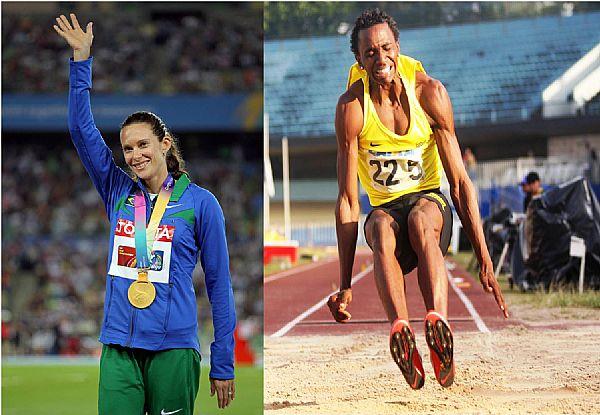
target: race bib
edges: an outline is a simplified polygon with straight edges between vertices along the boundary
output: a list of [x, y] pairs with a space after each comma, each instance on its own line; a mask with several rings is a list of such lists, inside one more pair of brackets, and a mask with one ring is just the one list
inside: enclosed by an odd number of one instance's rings
[[[111, 263], [108, 274], [112, 275], [137, 280], [138, 271], [136, 265], [136, 255], [134, 233], [135, 228], [134, 222], [124, 219], [119, 219], [115, 228]], [[172, 243], [175, 227], [167, 225], [160, 225], [157, 229], [156, 239], [152, 248], [150, 256], [150, 269], [148, 273], [148, 278], [151, 282], [162, 283], [168, 283]]]
[[378, 152], [368, 149], [366, 162], [373, 187], [380, 192], [390, 194], [400, 192], [417, 186], [424, 177], [422, 154], [422, 148], [418, 148], [409, 150], [397, 152]]

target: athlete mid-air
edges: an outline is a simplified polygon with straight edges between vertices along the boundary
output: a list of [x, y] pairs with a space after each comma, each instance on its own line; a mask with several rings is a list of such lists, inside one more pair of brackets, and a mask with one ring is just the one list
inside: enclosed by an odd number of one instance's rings
[[418, 282], [428, 312], [425, 318], [425, 333], [436, 378], [443, 387], [451, 386], [454, 378], [453, 339], [447, 318], [448, 280], [444, 260], [451, 236], [452, 216], [449, 204], [439, 189], [443, 168], [448, 179], [453, 203], [471, 242], [480, 266], [479, 277], [485, 291], [493, 294], [498, 305], [507, 319], [508, 313], [500, 288], [493, 273], [493, 266], [485, 243], [475, 191], [464, 167], [454, 127], [452, 106], [447, 92], [442, 83], [428, 76], [419, 61], [400, 54], [398, 29], [394, 19], [378, 9], [364, 11], [357, 19], [351, 37], [351, 48], [357, 62], [350, 69], [347, 91], [341, 95], [336, 108], [335, 125], [338, 145], [337, 168], [339, 191], [336, 209], [336, 223], [340, 264], [340, 291], [330, 297], [328, 305], [337, 322], [347, 322], [350, 318], [348, 307], [352, 300], [351, 282], [360, 213], [357, 176], [366, 191], [373, 209], [366, 218], [364, 232], [374, 258], [374, 273], [379, 295], [391, 325], [390, 346], [392, 355], [412, 389], [422, 388], [425, 378], [422, 362], [409, 321], [405, 295], [404, 276], [417, 267]]

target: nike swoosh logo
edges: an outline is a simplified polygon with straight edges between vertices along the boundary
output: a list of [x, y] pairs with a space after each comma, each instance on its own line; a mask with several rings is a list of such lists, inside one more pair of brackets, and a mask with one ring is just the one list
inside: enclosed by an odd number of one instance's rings
[[182, 411], [182, 408], [179, 409], [175, 411], [167, 412], [163, 409], [161, 411], [161, 415], [167, 415], [174, 414], [178, 412]]
[[369, 144], [373, 147], [377, 147], [381, 145], [382, 144], [378, 144], [373, 143]]
[[[177, 205], [166, 206], [166, 209], [168, 209], [176, 207], [182, 206], [182, 204], [175, 204]], [[168, 414], [170, 413], [165, 413]]]

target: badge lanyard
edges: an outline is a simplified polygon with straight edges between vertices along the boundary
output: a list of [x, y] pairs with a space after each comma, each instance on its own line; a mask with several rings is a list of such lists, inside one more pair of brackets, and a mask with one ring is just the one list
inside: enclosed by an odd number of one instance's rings
[[156, 291], [154, 286], [148, 279], [148, 272], [150, 269], [150, 261], [152, 249], [156, 238], [157, 229], [166, 209], [168, 202], [173, 191], [174, 179], [169, 174], [163, 183], [151, 216], [150, 221], [146, 228], [146, 202], [145, 197], [139, 189], [134, 197], [135, 234], [136, 264], [138, 271], [138, 279], [130, 285], [128, 292], [129, 301], [134, 306], [138, 308], [146, 308], [153, 302], [156, 296]]

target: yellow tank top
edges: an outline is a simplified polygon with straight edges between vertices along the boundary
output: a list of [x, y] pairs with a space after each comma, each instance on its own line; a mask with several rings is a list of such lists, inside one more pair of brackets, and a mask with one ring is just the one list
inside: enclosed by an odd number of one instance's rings
[[378, 206], [409, 193], [439, 188], [441, 178], [442, 166], [433, 134], [426, 116], [416, 96], [416, 71], [425, 72], [420, 62], [407, 56], [399, 55], [397, 68], [406, 90], [410, 109], [409, 128], [405, 135], [398, 135], [389, 129], [380, 121], [369, 93], [369, 81], [367, 73], [355, 63], [350, 69], [348, 81], [348, 89], [355, 81], [362, 80], [364, 87], [364, 125], [358, 137], [359, 154], [358, 159], [358, 169], [359, 179], [368, 196], [372, 206]]

